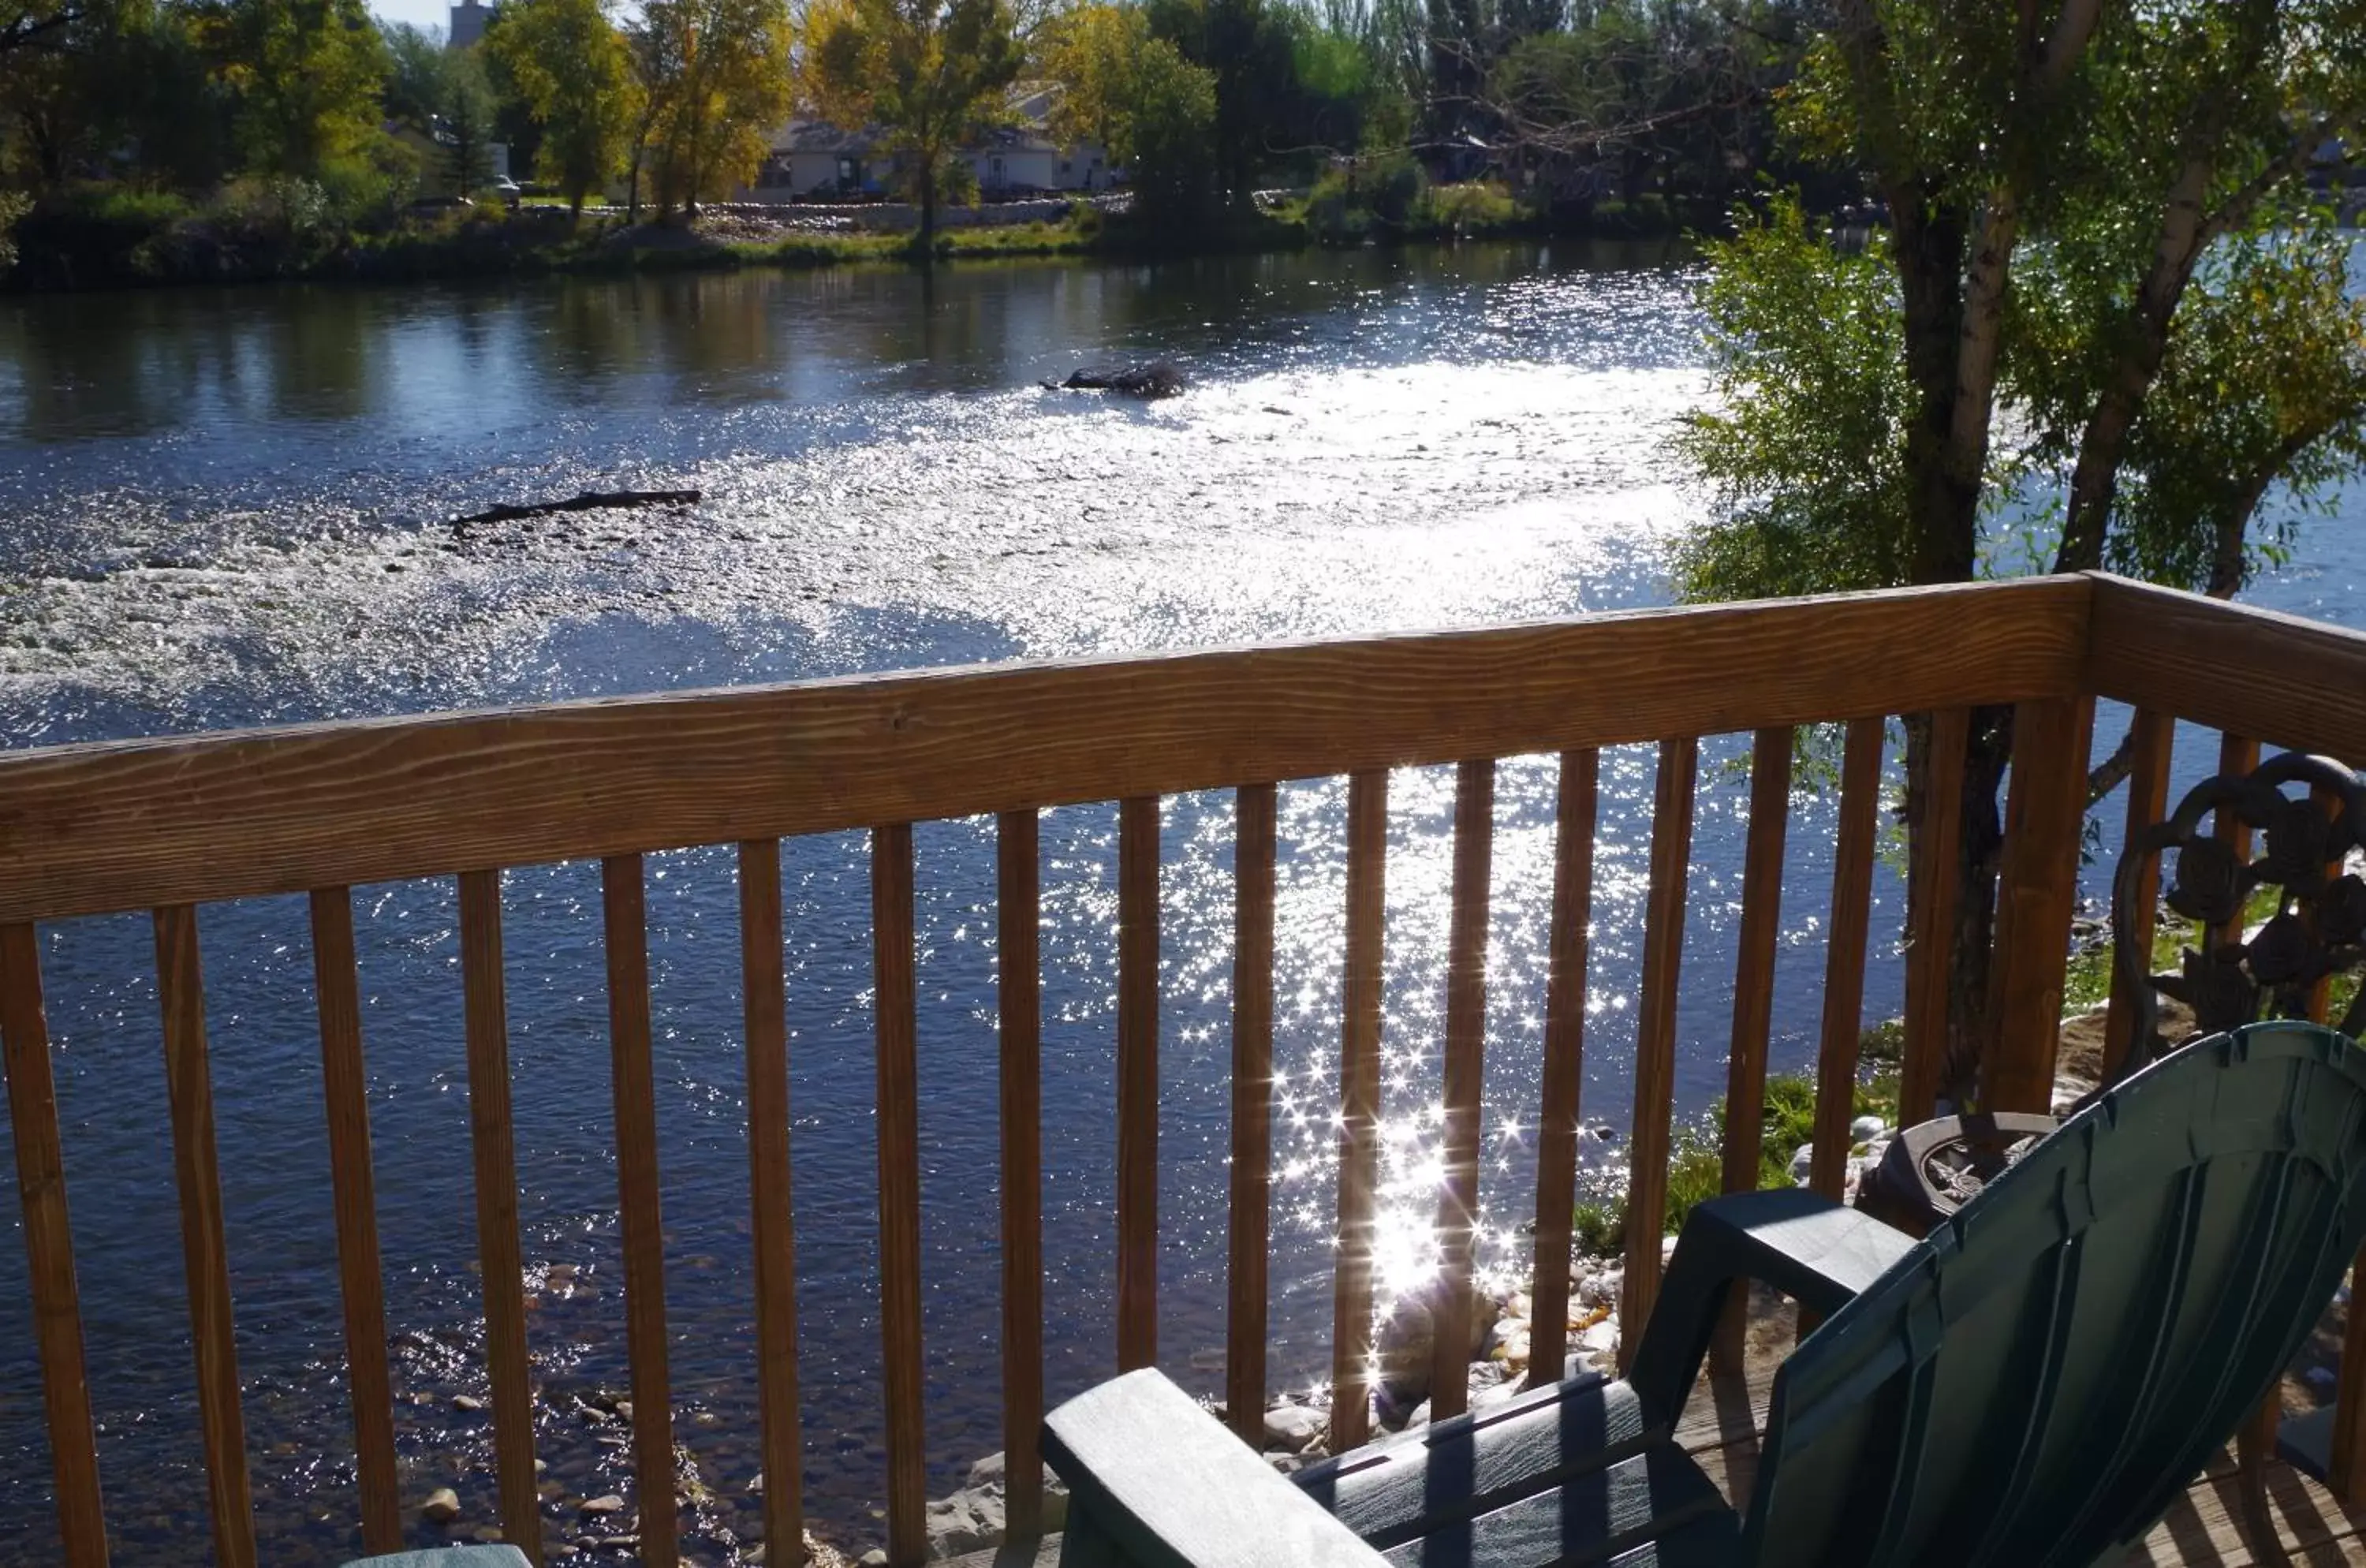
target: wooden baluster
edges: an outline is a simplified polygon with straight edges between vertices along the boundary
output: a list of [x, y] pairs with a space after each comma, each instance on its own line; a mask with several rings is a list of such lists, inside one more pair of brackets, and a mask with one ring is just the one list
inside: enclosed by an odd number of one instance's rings
[[1947, 1056], [1951, 975], [1955, 959], [1955, 910], [1959, 894], [1964, 775], [1971, 723], [1969, 708], [1940, 709], [1930, 716], [1922, 788], [1922, 818], [1913, 841], [1904, 1041], [1899, 1093], [1901, 1127], [1932, 1120]]
[[0, 925], [0, 1059], [5, 1074], [28, 1257], [28, 1273], [57, 1501], [59, 1531], [65, 1568], [105, 1568], [108, 1552], [84, 1360], [73, 1245], [35, 928], [28, 924]]
[[1262, 1448], [1265, 1410], [1272, 1096], [1273, 953], [1278, 801], [1274, 784], [1242, 785], [1236, 796], [1236, 920], [1234, 979], [1232, 1116], [1228, 1211], [1227, 1414], [1231, 1427], [1254, 1448]]
[[2094, 700], [2082, 696], [2028, 701], [2016, 705], [2012, 760], [1996, 920], [1993, 1020], [1982, 1099], [1988, 1111], [2045, 1113], [2050, 1107], [2086, 800]]
[[1038, 1435], [1042, 1415], [1042, 1134], [1040, 926], [1040, 827], [1036, 810], [1005, 812], [997, 819], [997, 969], [1000, 1059], [1002, 1314], [1006, 1516], [1009, 1538], [1029, 1540], [1042, 1535], [1042, 1471]]
[[923, 1561], [927, 1554], [920, 1265], [913, 854], [909, 824], [878, 827], [872, 831], [873, 912], [876, 1006], [876, 1098], [884, 1382], [886, 1408], [888, 1556], [898, 1568]]
[[[2172, 714], [2141, 708], [2133, 715], [2131, 728], [2132, 764], [2122, 857], [2136, 856], [2140, 837], [2165, 817], [2175, 723]], [[2157, 925], [2160, 865], [2158, 851], [2142, 857], [2129, 930], [2113, 932], [2113, 947], [2130, 943], [2150, 971]], [[2107, 1081], [2128, 1052], [2135, 1000], [2112, 964], [2101, 1068]]]
[[1153, 1365], [1156, 1359], [1159, 906], [1160, 805], [1157, 796], [1133, 796], [1120, 804], [1120, 874], [1119, 994], [1117, 1029], [1118, 1196], [1118, 1366], [1121, 1372]]
[[194, 907], [180, 905], [157, 908], [153, 918], [165, 1062], [196, 1363], [198, 1413], [206, 1454], [216, 1562], [223, 1568], [252, 1568], [256, 1560], [248, 1462], [242, 1420], [211, 1095], [197, 916]]
[[1635, 1074], [1635, 1106], [1630, 1134], [1630, 1178], [1626, 1223], [1626, 1256], [1621, 1303], [1620, 1368], [1628, 1368], [1656, 1298], [1660, 1281], [1670, 1146], [1676, 1014], [1698, 758], [1696, 738], [1662, 741], [1658, 761]]
[[[1763, 1155], [1763, 1108], [1795, 736], [1790, 727], [1757, 730], [1752, 744], [1749, 828], [1745, 852], [1741, 916], [1737, 936], [1737, 959], [1723, 1145], [1721, 1190], [1730, 1194], [1757, 1189]], [[1713, 1348], [1720, 1366], [1739, 1367], [1747, 1319], [1747, 1292], [1735, 1290], [1720, 1320]]]
[[1361, 1445], [1369, 1437], [1371, 1366], [1374, 1201], [1379, 1180], [1382, 953], [1384, 924], [1388, 775], [1384, 770], [1358, 773], [1349, 779], [1346, 834], [1346, 921], [1340, 1072], [1342, 1116], [1338, 1137], [1337, 1241], [1335, 1268], [1334, 1362], [1331, 1440], [1335, 1452]]
[[534, 1409], [526, 1337], [507, 1037], [499, 870], [464, 872], [458, 878], [465, 1024], [479, 1261], [486, 1320], [486, 1344], [503, 1538], [535, 1562], [541, 1561], [540, 1523], [534, 1456]]
[[1439, 1257], [1436, 1298], [1431, 1401], [1435, 1420], [1460, 1414], [1467, 1408], [1472, 1258], [1478, 1197], [1478, 1164], [1485, 1018], [1485, 964], [1490, 906], [1494, 761], [1463, 761], [1458, 770], [1442, 1084], [1442, 1181], [1436, 1229]]
[[738, 848], [757, 1346], [765, 1540], [791, 1566], [803, 1561], [802, 1477], [796, 1328], [794, 1232], [793, 1212], [781, 848], [779, 840], [745, 840]]
[[375, 1213], [374, 1179], [350, 893], [341, 887], [313, 891], [309, 898], [351, 1404], [355, 1429], [364, 1549], [374, 1554], [400, 1551], [402, 1532], [395, 1453], [380, 1251]]
[[1820, 1052], [1814, 1138], [1809, 1189], [1837, 1201], [1843, 1195], [1862, 1032], [1863, 992], [1869, 928], [1876, 819], [1881, 784], [1885, 721], [1877, 716], [1853, 719], [1847, 725], [1833, 879]]
[[1598, 791], [1598, 752], [1588, 750], [1566, 752], [1560, 758], [1553, 897], [1548, 941], [1548, 976], [1538, 1143], [1538, 1200], [1532, 1286], [1530, 1387], [1557, 1380], [1565, 1369], [1579, 1126], [1581, 1122], [1584, 1023]]
[[645, 876], [640, 855], [612, 856], [603, 862], [603, 914], [612, 1054], [612, 1079], [626, 1302], [625, 1305], [641, 1556], [655, 1568], [672, 1568], [678, 1561], [678, 1515], [664, 1299], [664, 1256], [647, 949]]
[[[2259, 765], [2261, 749], [2259, 740], [2228, 732], [2222, 735], [2216, 773], [2221, 775], [2247, 776]], [[2226, 845], [2238, 863], [2248, 863], [2252, 857], [2254, 827], [2231, 811], [2213, 813], [2214, 837]], [[2204, 945], [2211, 948], [2241, 942], [2246, 919], [2239, 911], [2234, 918], [2209, 931]]]

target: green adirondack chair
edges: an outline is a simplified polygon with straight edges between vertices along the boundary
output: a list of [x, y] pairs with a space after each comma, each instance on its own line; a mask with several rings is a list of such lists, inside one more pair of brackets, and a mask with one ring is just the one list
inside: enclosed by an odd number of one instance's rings
[[[1688, 1217], [1628, 1380], [1575, 1379], [1334, 1459], [1286, 1481], [1154, 1370], [1130, 1373], [1066, 1403], [1044, 1422], [1044, 1453], [1073, 1492], [1063, 1565], [1245, 1568], [1251, 1564], [1614, 1564], [1620, 1568], [1857, 1568], [1993, 1564], [2036, 1568], [2099, 1562], [2141, 1539], [2260, 1400], [2318, 1318], [2366, 1233], [2366, 1052], [2336, 1032], [2306, 1023], [2267, 1022], [2196, 1042], [2167, 1055], [2090, 1104], [1921, 1242], [1801, 1190], [1741, 1194], [1704, 1204]], [[1672, 1438], [1729, 1287], [1760, 1279], [1827, 1315], [1778, 1371], [1746, 1517], [1735, 1514]]]

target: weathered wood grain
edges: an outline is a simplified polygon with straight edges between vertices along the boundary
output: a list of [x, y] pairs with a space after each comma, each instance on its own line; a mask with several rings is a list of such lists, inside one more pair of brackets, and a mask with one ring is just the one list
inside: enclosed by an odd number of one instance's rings
[[1040, 891], [1040, 823], [1036, 811], [1006, 812], [997, 820], [997, 983], [1001, 1198], [1003, 1423], [1007, 1526], [1013, 1540], [1041, 1534], [1042, 1489], [1039, 1431], [1043, 1411], [1042, 1370], [1042, 1154]]
[[1899, 1088], [1900, 1124], [1910, 1126], [1932, 1118], [1947, 1055], [1951, 969], [1955, 954], [1954, 931], [1959, 885], [1965, 761], [1968, 749], [1972, 714], [1967, 708], [1953, 707], [1930, 714], [1921, 784], [1923, 820], [1911, 852], [1904, 1039]]
[[401, 1545], [400, 1501], [397, 1478], [381, 1261], [375, 1210], [373, 1165], [350, 892], [343, 887], [316, 890], [310, 898], [314, 968], [348, 1372], [348, 1391], [355, 1429], [364, 1549], [373, 1553], [393, 1552]]
[[1118, 1230], [1117, 1354], [1121, 1372], [1155, 1363], [1157, 1338], [1157, 1247], [1158, 1018], [1160, 802], [1155, 795], [1128, 797], [1120, 803], [1119, 960], [1117, 1039]]
[[603, 924], [612, 1054], [612, 1091], [624, 1259], [628, 1361], [634, 1407], [632, 1424], [641, 1557], [654, 1568], [673, 1568], [679, 1561], [678, 1516], [664, 1296], [664, 1255], [646, 929], [646, 883], [639, 855], [611, 856], [603, 864]]
[[1749, 828], [1744, 856], [1741, 915], [1737, 938], [1736, 976], [1729, 1052], [1728, 1109], [1722, 1154], [1722, 1190], [1728, 1193], [1752, 1190], [1758, 1184], [1762, 1154], [1763, 1106], [1777, 942], [1780, 934], [1782, 882], [1788, 824], [1795, 730], [1783, 727], [1759, 729], [1752, 738]]
[[2044, 1113], [2050, 1110], [2085, 806], [2094, 701], [2088, 697], [2022, 703], [2015, 709], [2013, 758], [2008, 787], [2003, 867], [2000, 877], [1996, 922], [1993, 1017], [1995, 1025], [1985, 1077], [1986, 1107], [1996, 1111]]
[[28, 924], [0, 926], [0, 1062], [5, 1073], [28, 1259], [28, 1275], [56, 1498], [60, 1542], [66, 1568], [106, 1568], [108, 1550], [87, 1382], [73, 1245], [36, 931]]
[[1825, 986], [1818, 1064], [1818, 1089], [1809, 1188], [1837, 1201], [1843, 1195], [1863, 1022], [1863, 996], [1869, 931], [1876, 829], [1879, 802], [1885, 725], [1881, 718], [1862, 718], [1847, 725], [1829, 924]]
[[1617, 1354], [1622, 1371], [1629, 1366], [1659, 1291], [1671, 1137], [1674, 1042], [1698, 758], [1696, 738], [1664, 740], [1659, 749], [1637, 1040], [1634, 1111], [1629, 1134], [1630, 1173], [1626, 1224], [1626, 1258], [1620, 1303], [1622, 1332]]
[[1442, 1070], [1441, 1182], [1436, 1230], [1439, 1260], [1432, 1308], [1435, 1327], [1431, 1398], [1434, 1420], [1462, 1414], [1467, 1406], [1470, 1330], [1472, 1256], [1478, 1203], [1478, 1153], [1484, 1073], [1485, 970], [1490, 906], [1495, 762], [1467, 760], [1459, 766], [1455, 808]]
[[[1749, 826], [1744, 856], [1741, 915], [1737, 934], [1736, 975], [1729, 1051], [1727, 1107], [1721, 1151], [1721, 1190], [1729, 1193], [1752, 1190], [1758, 1186], [1763, 1151], [1764, 1099], [1777, 942], [1780, 932], [1782, 880], [1789, 813], [1795, 731], [1786, 726], [1758, 729], [1752, 739]], [[1719, 1365], [1738, 1362], [1745, 1329], [1746, 1292], [1734, 1292], [1711, 1345]]]
[[738, 854], [755, 1310], [765, 1539], [769, 1541], [802, 1541], [804, 1529], [796, 1326], [795, 1263], [791, 1150], [781, 843], [773, 839], [740, 842]]
[[2084, 684], [2093, 694], [2281, 747], [2327, 754], [2354, 765], [2366, 759], [2366, 635], [2252, 606], [2239, 605], [2096, 573]]
[[1548, 938], [1548, 968], [1538, 1140], [1538, 1181], [1532, 1292], [1530, 1386], [1559, 1379], [1565, 1366], [1578, 1142], [1583, 1072], [1583, 1031], [1590, 950], [1589, 935], [1598, 795], [1599, 754], [1588, 749], [1560, 757], [1556, 804], [1556, 840], [1553, 897]]
[[1278, 800], [1273, 784], [1249, 784], [1237, 791], [1235, 819], [1235, 911], [1227, 1272], [1226, 1394], [1229, 1425], [1245, 1442], [1261, 1450], [1266, 1403], [1271, 1138], [1274, 1085], [1272, 1073], [1273, 974]]
[[1362, 771], [2068, 693], [2086, 656], [2086, 580], [2057, 579], [1615, 615], [1497, 630], [982, 671], [938, 671], [462, 716], [351, 722], [252, 733], [28, 750], [0, 756], [0, 923], [866, 826]]
[[196, 1367], [196, 1391], [208, 1472], [215, 1560], [222, 1568], [254, 1568], [255, 1546], [212, 1104], [197, 912], [186, 905], [156, 908], [153, 919], [167, 1084]]
[[1339, 1164], [1334, 1292], [1332, 1448], [1338, 1452], [1361, 1444], [1369, 1437], [1369, 1416], [1374, 1207], [1380, 1175], [1380, 1096], [1388, 777], [1384, 772], [1365, 772], [1349, 778], [1346, 833], [1346, 918], [1340, 1068], [1342, 1117], [1337, 1142]]
[[486, 1319], [486, 1352], [493, 1416], [495, 1456], [504, 1540], [540, 1562], [540, 1505], [535, 1471], [534, 1407], [525, 1323], [507, 1036], [500, 872], [473, 870], [459, 875], [458, 893], [466, 1044], [480, 1279]]
[[876, 827], [872, 833], [873, 917], [876, 1041], [876, 1130], [879, 1186], [882, 1362], [886, 1423], [886, 1552], [896, 1568], [922, 1562], [927, 1554], [919, 1218], [913, 837], [908, 823]]

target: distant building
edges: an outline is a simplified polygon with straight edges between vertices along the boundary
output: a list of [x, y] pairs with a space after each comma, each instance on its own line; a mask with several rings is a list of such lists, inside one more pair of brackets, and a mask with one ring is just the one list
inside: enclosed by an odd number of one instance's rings
[[481, 40], [493, 12], [492, 7], [480, 4], [476, 0], [463, 0], [450, 6], [447, 48], [459, 49], [470, 47]]
[[[1009, 100], [1010, 123], [992, 129], [956, 154], [972, 168], [982, 198], [992, 200], [1107, 190], [1115, 175], [1105, 149], [1088, 142], [1064, 147], [1046, 133], [1058, 88], [1029, 84], [1014, 90]], [[759, 201], [889, 197], [902, 191], [902, 157], [887, 149], [884, 137], [873, 128], [849, 130], [818, 120], [797, 119], [776, 131], [769, 156], [745, 198]]]

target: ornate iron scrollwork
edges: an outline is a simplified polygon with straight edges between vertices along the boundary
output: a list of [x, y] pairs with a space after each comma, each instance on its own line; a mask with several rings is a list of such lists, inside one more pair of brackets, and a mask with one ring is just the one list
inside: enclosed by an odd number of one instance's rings
[[[2189, 792], [2168, 819], [2141, 832], [2117, 868], [2112, 898], [2114, 974], [2134, 1001], [2134, 1036], [2105, 1089], [2154, 1060], [2168, 1045], [2159, 1036], [2156, 992], [2187, 1002], [2205, 1034], [2232, 1029], [2267, 1016], [2302, 1016], [2316, 982], [2331, 975], [2366, 968], [2366, 880], [2340, 869], [2350, 851], [2366, 843], [2366, 780], [2329, 759], [2291, 752], [2270, 760], [2248, 775], [2211, 777]], [[1943, 1118], [1903, 1130], [1861, 1188], [1859, 1206], [1913, 1234], [1924, 1234], [2056, 1125], [2050, 1116], [1996, 1114]], [[2143, 868], [2155, 856], [2174, 854], [2174, 864], [2164, 864], [2169, 908], [2202, 926], [2203, 945], [2185, 950], [2176, 976], [2149, 976], [2150, 953], [2125, 937], [2137, 928], [2135, 897]], [[2276, 908], [2249, 938], [2213, 943], [2213, 930], [2241, 931], [2251, 899], [2262, 886], [2280, 889]], [[2214, 832], [2230, 817], [2260, 830], [2261, 855], [2246, 864]], [[2366, 1021], [2366, 988], [2362, 988], [2338, 1026], [2354, 1037]], [[2310, 793], [2285, 795], [2292, 784]]]
[[[2115, 1082], [2155, 1059], [2168, 1045], [2159, 1036], [2156, 991], [2187, 1003], [2203, 1033], [2230, 1030], [2267, 1016], [2303, 1017], [2315, 983], [2330, 976], [2366, 969], [2366, 880], [2340, 868], [2350, 852], [2366, 844], [2366, 780], [2331, 759], [2294, 752], [2273, 757], [2248, 775], [2215, 775], [2191, 789], [2167, 819], [2145, 830], [2123, 859], [2112, 884], [2113, 963], [2118, 980], [2134, 1001], [2134, 1034], [2111, 1081]], [[2149, 976], [2150, 953], [2123, 937], [2136, 927], [2135, 894], [2143, 866], [2155, 854], [2163, 856], [2169, 908], [2201, 926], [2203, 945], [2186, 949], [2176, 976]], [[2251, 898], [2262, 886], [2280, 890], [2276, 910], [2249, 938], [2213, 944], [2213, 929], [2239, 929]], [[2262, 853], [2246, 864], [2214, 831], [2229, 817], [2259, 830]], [[2355, 1037], [2366, 1022], [2366, 988], [2362, 988], [2338, 1026]], [[2309, 793], [2286, 795], [2293, 784]]]

